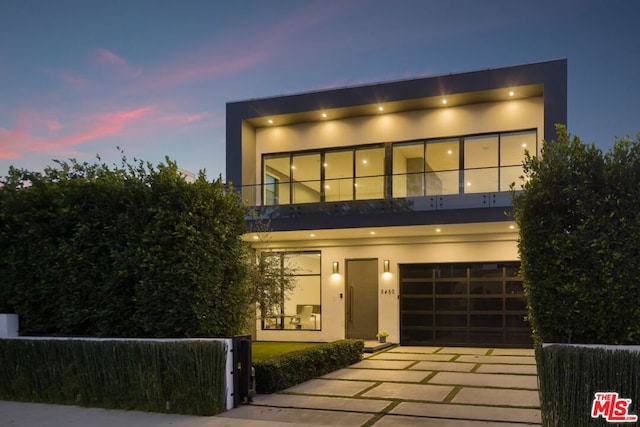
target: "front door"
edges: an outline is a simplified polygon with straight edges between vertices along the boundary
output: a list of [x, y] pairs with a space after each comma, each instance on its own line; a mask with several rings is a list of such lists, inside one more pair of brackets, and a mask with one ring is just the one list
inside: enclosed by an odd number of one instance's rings
[[364, 260], [346, 260], [346, 337], [350, 339], [375, 339], [378, 325], [378, 259], [366, 259]]

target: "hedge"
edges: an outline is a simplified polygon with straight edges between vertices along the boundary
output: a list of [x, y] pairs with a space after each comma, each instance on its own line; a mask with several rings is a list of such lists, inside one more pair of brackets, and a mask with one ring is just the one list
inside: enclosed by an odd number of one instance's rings
[[637, 207], [640, 196], [640, 135], [637, 141], [626, 138], [617, 140], [610, 151], [604, 153], [592, 144], [583, 143], [579, 138], [571, 135], [562, 127], [558, 127], [558, 140], [545, 142], [541, 159], [528, 154], [524, 163], [525, 180], [521, 193], [514, 193], [514, 214], [520, 229], [519, 250], [524, 287], [535, 342], [629, 345], [640, 344], [640, 264], [637, 259], [640, 252], [640, 212]]
[[631, 399], [630, 414], [640, 414], [640, 348], [630, 351], [562, 345], [550, 345], [536, 349], [542, 422], [544, 426], [567, 426], [576, 427], [608, 424], [602, 418], [596, 419], [591, 418], [592, 403], [596, 392], [617, 392], [620, 398]]
[[124, 158], [122, 166], [57, 161], [58, 166], [45, 169], [42, 173], [10, 168], [9, 175], [0, 180], [0, 311], [19, 314], [21, 335], [43, 335], [121, 337], [199, 337], [232, 336], [244, 331], [247, 295], [243, 284], [246, 270], [243, 264], [244, 245], [240, 237], [246, 230], [246, 209], [237, 195], [227, 191], [220, 179], [210, 183], [202, 172], [194, 183], [186, 182], [173, 161], [153, 166], [141, 162], [131, 165]]
[[225, 383], [226, 345], [218, 341], [186, 341], [182, 342], [58, 340], [16, 340], [0, 340], [0, 399], [45, 403], [66, 404], [105, 408], [200, 415], [214, 415], [226, 410], [226, 387]]
[[305, 349], [265, 359], [254, 364], [256, 380], [256, 392], [261, 393], [273, 393], [344, 367], [348, 366], [361, 360], [364, 344], [362, 340], [340, 340], [328, 344]]

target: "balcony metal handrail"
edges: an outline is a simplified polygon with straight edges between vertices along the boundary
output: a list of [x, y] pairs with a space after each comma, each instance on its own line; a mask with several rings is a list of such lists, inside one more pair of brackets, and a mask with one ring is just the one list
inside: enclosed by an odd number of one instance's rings
[[[342, 196], [347, 195], [339, 200], [324, 200], [330, 187], [336, 183], [347, 182], [354, 186], [363, 185], [368, 181], [383, 178], [377, 193], [383, 195], [369, 200], [392, 199], [401, 199], [409, 197], [426, 197], [455, 196], [486, 193], [508, 193], [510, 190], [501, 190], [499, 181], [494, 182], [488, 190], [484, 185], [480, 191], [468, 188], [465, 184], [465, 172], [471, 171], [476, 172], [489, 171], [496, 174], [496, 179], [500, 180], [499, 173], [501, 169], [517, 167], [517, 164], [484, 168], [470, 168], [462, 170], [456, 169], [420, 172], [355, 176], [308, 180], [279, 181], [274, 183], [259, 183], [234, 186], [233, 190], [240, 194], [247, 204], [254, 206], [271, 206], [292, 205], [299, 204], [294, 201], [290, 203], [288, 198], [280, 200], [276, 203], [265, 203], [265, 192], [270, 189], [276, 192], [280, 190], [291, 191], [294, 186], [303, 186], [310, 191], [318, 193], [318, 199], [315, 203], [338, 201], [346, 202], [352, 200], [362, 200], [346, 193], [341, 193]], [[452, 186], [458, 191], [451, 191], [445, 194], [434, 191], [429, 191], [426, 181], [429, 176], [435, 177], [439, 174], [458, 172], [457, 186]], [[405, 194], [394, 192], [394, 181], [418, 176], [422, 178], [422, 187], [417, 194]], [[388, 187], [387, 193], [384, 188]]]

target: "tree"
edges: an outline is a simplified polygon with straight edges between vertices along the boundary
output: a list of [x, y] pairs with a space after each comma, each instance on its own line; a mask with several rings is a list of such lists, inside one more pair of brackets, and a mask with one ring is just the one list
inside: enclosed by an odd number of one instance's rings
[[[258, 237], [257, 242], [258, 249], [254, 249], [252, 244], [247, 243], [245, 247], [245, 263], [247, 267], [247, 279], [246, 284], [250, 302], [248, 319], [255, 319], [256, 312], [259, 312], [259, 316], [263, 320], [284, 314], [284, 302], [296, 286], [296, 280], [295, 276], [298, 270], [296, 266], [292, 264], [284, 257], [284, 253], [272, 250], [268, 248], [270, 224], [255, 219], [252, 223], [254, 234]], [[256, 324], [253, 320], [251, 331]]]
[[640, 344], [640, 263], [636, 262], [640, 251], [640, 211], [636, 208], [640, 195], [640, 134], [635, 141], [628, 137], [616, 140], [612, 150], [604, 154], [592, 144], [585, 144], [576, 136], [570, 135], [564, 127], [558, 126], [558, 140], [544, 143], [541, 159], [527, 153], [524, 162], [525, 179], [521, 192], [514, 192], [513, 200], [515, 217], [520, 229], [519, 249], [525, 294], [528, 300], [529, 319], [537, 342]]

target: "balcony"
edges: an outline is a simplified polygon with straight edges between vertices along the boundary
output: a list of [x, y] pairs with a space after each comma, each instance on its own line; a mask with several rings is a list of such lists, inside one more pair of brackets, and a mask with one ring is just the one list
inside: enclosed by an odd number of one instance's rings
[[[454, 212], [460, 213], [470, 209], [497, 208], [505, 219], [504, 210], [512, 205], [509, 187], [514, 180], [514, 172], [522, 173], [521, 167], [516, 171], [506, 168], [495, 167], [460, 171], [435, 172], [357, 177], [327, 180], [284, 182], [271, 182], [267, 184], [246, 185], [236, 189], [248, 205], [252, 206], [258, 219], [283, 220], [314, 218], [334, 222], [340, 217], [359, 217], [362, 226], [369, 225], [362, 218], [366, 215], [377, 216], [376, 222], [386, 215], [398, 218], [408, 218], [413, 214], [422, 213], [420, 221], [425, 222], [425, 213], [438, 212], [433, 222], [448, 222], [442, 215]], [[454, 214], [449, 220], [459, 222]]]

